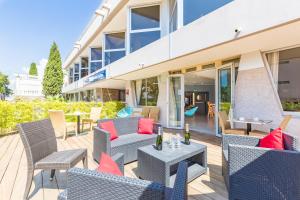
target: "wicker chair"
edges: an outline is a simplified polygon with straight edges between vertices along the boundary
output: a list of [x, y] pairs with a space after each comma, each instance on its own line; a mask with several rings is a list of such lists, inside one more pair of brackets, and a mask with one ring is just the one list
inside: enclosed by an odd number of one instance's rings
[[187, 200], [187, 162], [181, 162], [178, 168], [174, 188], [169, 188], [159, 183], [120, 176], [112, 175], [89, 170], [74, 168], [68, 171], [68, 186], [66, 190], [58, 196], [58, 200], [99, 200], [97, 199], [106, 200], [118, 200], [122, 199], [131, 200]]
[[155, 122], [159, 122], [159, 118], [160, 110], [158, 107], [151, 107], [149, 113], [149, 118], [154, 120]]
[[52, 125], [55, 131], [56, 136], [59, 137], [63, 136], [65, 140], [67, 138], [67, 134], [70, 128], [75, 131], [76, 137], [77, 135], [77, 123], [71, 122], [66, 122], [65, 120], [65, 116], [64, 111], [60, 110], [49, 110], [49, 116], [52, 123]]
[[[281, 122], [279, 126], [283, 131], [285, 131], [289, 122], [292, 118], [292, 116], [290, 115], [286, 115]], [[269, 133], [257, 130], [253, 130], [249, 133], [252, 135], [258, 135], [256, 134], [265, 135]]]
[[86, 118], [82, 119], [82, 132], [84, 128], [84, 126], [86, 123], [90, 125], [90, 131], [92, 131], [92, 127], [93, 127], [92, 125], [97, 122], [98, 119], [100, 119], [100, 115], [102, 110], [102, 107], [92, 107], [91, 110], [90, 114], [90, 118]]
[[229, 200], [243, 199], [248, 200], [253, 199], [276, 200], [300, 200], [300, 153], [297, 149], [297, 138], [286, 134], [284, 134], [284, 145], [286, 150], [281, 151], [257, 147], [260, 138], [248, 136], [228, 135], [223, 135], [222, 144], [223, 142], [222, 171], [226, 185], [229, 191]]
[[242, 135], [246, 135], [246, 130], [242, 129], [232, 129], [230, 124], [228, 120], [229, 119], [227, 113], [224, 111], [219, 111], [218, 113], [219, 121], [222, 131], [223, 134], [231, 134]]
[[54, 130], [51, 123], [49, 119], [44, 120], [21, 124], [17, 125], [19, 133], [25, 149], [27, 160], [27, 179], [24, 196], [24, 199], [27, 199], [29, 193], [33, 178], [34, 174], [34, 170], [38, 169], [47, 170], [51, 170], [50, 180], [54, 178], [55, 170], [67, 170], [76, 165], [79, 161], [83, 161], [84, 168], [87, 168], [87, 149], [78, 149], [62, 151], [57, 151], [57, 143]]

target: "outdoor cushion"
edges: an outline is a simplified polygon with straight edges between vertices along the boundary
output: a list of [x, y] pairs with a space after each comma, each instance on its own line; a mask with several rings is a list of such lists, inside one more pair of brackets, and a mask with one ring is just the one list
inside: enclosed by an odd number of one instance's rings
[[153, 125], [154, 121], [153, 119], [145, 118], [141, 118], [139, 119], [138, 128], [138, 133], [141, 134], [152, 134], [153, 132]]
[[133, 133], [131, 134], [119, 136], [118, 139], [112, 141], [111, 144], [112, 149], [116, 147], [118, 147], [126, 145], [130, 145], [134, 143], [137, 143], [142, 142], [146, 140], [156, 138], [156, 135], [154, 134], [143, 134]]
[[114, 125], [113, 121], [109, 120], [111, 121], [102, 122], [99, 124], [100, 128], [110, 133], [110, 139], [111, 141], [118, 138], [117, 130], [116, 129]]
[[111, 157], [104, 153], [101, 153], [101, 155], [99, 165], [97, 169], [95, 169], [99, 172], [108, 173], [110, 174], [122, 176], [123, 175], [118, 166], [115, 162]]
[[270, 148], [280, 150], [284, 150], [283, 136], [281, 128], [277, 128], [271, 132], [266, 136], [264, 138], [260, 139], [259, 146], [259, 147]]

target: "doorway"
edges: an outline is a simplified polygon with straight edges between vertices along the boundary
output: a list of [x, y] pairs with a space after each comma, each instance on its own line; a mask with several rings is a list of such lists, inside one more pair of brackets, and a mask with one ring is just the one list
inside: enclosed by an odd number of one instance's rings
[[211, 68], [213, 69], [209, 69], [201, 71], [196, 71], [184, 74], [184, 90], [185, 88], [184, 97], [184, 103], [185, 119], [184, 121], [190, 125], [190, 129], [201, 133], [215, 135], [216, 132], [215, 127], [215, 94], [216, 86], [215, 88], [216, 76], [216, 68]]

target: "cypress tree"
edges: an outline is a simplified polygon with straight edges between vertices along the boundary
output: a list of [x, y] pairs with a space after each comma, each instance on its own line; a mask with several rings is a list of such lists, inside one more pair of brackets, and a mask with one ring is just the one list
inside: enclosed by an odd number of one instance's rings
[[61, 95], [63, 83], [63, 78], [62, 63], [60, 53], [57, 44], [54, 42], [51, 47], [47, 65], [46, 66], [43, 79], [43, 93], [46, 97], [49, 96], [54, 96]]
[[30, 70], [29, 71], [29, 75], [36, 76], [38, 75], [38, 71], [37, 68], [36, 63], [31, 63]]

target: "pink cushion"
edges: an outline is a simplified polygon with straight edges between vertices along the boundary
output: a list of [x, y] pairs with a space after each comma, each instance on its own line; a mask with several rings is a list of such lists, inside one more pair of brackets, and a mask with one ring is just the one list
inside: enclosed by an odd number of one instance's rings
[[280, 150], [284, 150], [283, 136], [281, 128], [278, 128], [274, 130], [266, 136], [264, 138], [260, 139], [259, 147], [270, 148]]
[[153, 119], [145, 118], [140, 118], [138, 124], [138, 133], [141, 134], [152, 134], [153, 132], [153, 125], [154, 121]]
[[113, 121], [107, 121], [105, 122], [101, 122], [99, 125], [100, 128], [110, 133], [110, 139], [111, 141], [117, 138], [118, 138], [117, 130], [116, 129], [114, 125]]
[[96, 169], [98, 172], [107, 173], [115, 175], [121, 176], [123, 175], [118, 166], [115, 162], [111, 157], [104, 153], [101, 153], [101, 156], [98, 168]]

